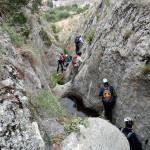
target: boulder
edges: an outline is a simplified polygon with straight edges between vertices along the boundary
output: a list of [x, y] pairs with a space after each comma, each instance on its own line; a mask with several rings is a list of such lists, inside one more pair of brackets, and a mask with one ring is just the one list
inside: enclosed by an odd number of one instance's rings
[[62, 143], [62, 147], [61, 150], [130, 150], [128, 141], [127, 140], [125, 136], [114, 126], [107, 121], [100, 118], [88, 118], [87, 123], [87, 127], [83, 126], [84, 125], [79, 125], [80, 130], [80, 134], [74, 133], [74, 132], [69, 135]]

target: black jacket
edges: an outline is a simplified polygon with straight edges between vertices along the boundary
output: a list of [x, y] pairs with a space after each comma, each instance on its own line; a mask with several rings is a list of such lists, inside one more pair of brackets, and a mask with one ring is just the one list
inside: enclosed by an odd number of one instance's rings
[[[103, 90], [104, 92], [105, 87], [109, 87], [110, 90], [112, 95], [112, 101], [115, 101], [117, 97], [116, 93], [113, 87], [114, 86], [112, 86], [107, 83], [105, 83], [103, 87], [102, 87], [100, 92], [99, 95], [100, 96], [104, 95], [103, 94]], [[104, 101], [103, 100], [103, 96], [102, 99], [103, 103]]]
[[[123, 130], [121, 127], [120, 130], [122, 129], [122, 134], [123, 132], [124, 134], [127, 138], [129, 142], [130, 146], [130, 149], [133, 150], [142, 150], [142, 146], [138, 139], [136, 135], [132, 130], [133, 129], [123, 128]], [[129, 135], [130, 132], [131, 133], [129, 137], [126, 136]]]

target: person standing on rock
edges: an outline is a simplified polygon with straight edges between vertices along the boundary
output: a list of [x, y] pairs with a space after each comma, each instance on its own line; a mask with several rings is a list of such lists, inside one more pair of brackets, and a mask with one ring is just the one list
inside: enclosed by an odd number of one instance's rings
[[72, 60], [73, 70], [73, 76], [71, 82], [72, 83], [73, 83], [76, 75], [77, 75], [80, 64], [84, 61], [81, 57], [82, 53], [80, 52], [78, 52], [77, 55], [72, 56]]
[[112, 108], [113, 108], [116, 101], [117, 96], [115, 91], [113, 87], [114, 86], [109, 85], [108, 81], [105, 77], [103, 80], [103, 82], [104, 86], [102, 87], [100, 92], [99, 95], [100, 96], [102, 96], [102, 100], [104, 107], [105, 115], [106, 119], [108, 119], [111, 123], [112, 121]]
[[142, 150], [142, 146], [138, 139], [136, 135], [133, 131], [133, 127], [134, 123], [133, 119], [129, 117], [127, 117], [124, 119], [125, 127], [126, 128], [120, 128], [121, 132], [126, 136], [129, 142], [130, 148], [130, 150]]
[[78, 52], [80, 52], [81, 43], [82, 45], [84, 42], [81, 36], [76, 36], [75, 41], [76, 50], [76, 54], [78, 54]]
[[59, 71], [60, 66], [61, 67], [61, 71], [62, 73], [64, 69], [63, 66], [63, 60], [64, 62], [62, 55], [63, 57], [63, 54], [59, 54], [59, 57], [57, 61], [58, 65], [57, 70], [57, 75]]

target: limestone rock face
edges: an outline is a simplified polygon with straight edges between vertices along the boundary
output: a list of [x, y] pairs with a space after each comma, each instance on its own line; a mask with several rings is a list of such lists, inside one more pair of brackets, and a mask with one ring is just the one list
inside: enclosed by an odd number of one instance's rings
[[125, 136], [114, 126], [105, 120], [98, 118], [89, 118], [87, 122], [87, 127], [82, 126], [84, 125], [79, 125], [80, 129], [80, 135], [77, 135], [77, 133], [71, 133], [62, 143], [62, 150], [91, 150], [89, 149], [96, 150], [111, 150], [109, 149], [116, 150], [130, 150], [128, 142]]
[[4, 65], [4, 68], [5, 76], [3, 76], [3, 80], [0, 83], [0, 135], [0, 148], [1, 150], [20, 149], [29, 149], [27, 150], [36, 149], [43, 150], [45, 149], [45, 145], [39, 131], [37, 122], [33, 122], [30, 120], [31, 116], [29, 109], [28, 100], [26, 93], [24, 90], [24, 83], [17, 71], [12, 65]]
[[150, 142], [145, 145], [145, 141], [150, 141], [150, 130], [149, 128], [150, 120], [149, 112], [150, 108], [150, 72], [144, 69], [147, 65], [150, 66], [150, 36], [149, 32], [150, 24], [150, 10], [146, 3], [139, 3], [139, 1], [128, 0], [116, 1], [115, 0], [110, 3], [110, 7], [101, 1], [97, 1], [94, 8], [88, 13], [88, 20], [86, 20], [80, 30], [81, 34], [84, 34], [88, 32], [94, 27], [95, 31], [91, 44], [85, 43], [81, 50], [87, 58], [83, 63], [73, 85], [73, 90], [70, 90], [70, 92], [76, 91], [76, 93], [83, 97], [84, 104], [88, 107], [90, 106], [94, 108], [101, 105], [101, 98], [97, 98], [100, 90], [99, 85], [103, 86], [102, 79], [107, 78], [110, 84], [114, 86], [115, 89], [118, 96], [116, 106], [113, 113], [114, 122], [118, 127], [123, 126], [123, 118], [127, 116], [132, 117], [135, 121], [135, 131], [144, 146], [148, 149], [150, 149]]

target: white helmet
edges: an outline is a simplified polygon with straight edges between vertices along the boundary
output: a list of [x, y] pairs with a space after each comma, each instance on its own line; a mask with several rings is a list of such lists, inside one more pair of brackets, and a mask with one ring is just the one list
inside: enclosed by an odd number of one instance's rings
[[127, 118], [124, 118], [124, 122], [129, 124], [133, 124], [133, 119], [129, 117], [125, 117]]
[[107, 83], [108, 81], [105, 77], [103, 80], [103, 83]]

